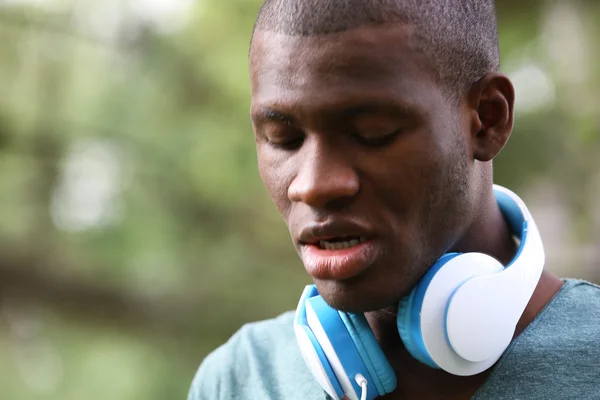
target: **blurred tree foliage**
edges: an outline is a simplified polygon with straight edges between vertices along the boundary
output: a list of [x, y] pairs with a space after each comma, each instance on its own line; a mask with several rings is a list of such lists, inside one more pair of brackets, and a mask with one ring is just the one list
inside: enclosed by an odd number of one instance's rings
[[[112, 399], [183, 399], [202, 356], [229, 337], [243, 323], [272, 316], [294, 307], [301, 286], [309, 281], [292, 248], [287, 231], [263, 189], [256, 168], [252, 130], [249, 122], [248, 45], [254, 19], [261, 3], [257, 0], [103, 1], [48, 0], [40, 2], [10, 0], [0, 3], [0, 220], [0, 398], [29, 400]], [[600, 213], [596, 199], [600, 192], [600, 65], [599, 42], [600, 3], [593, 1], [521, 2], [514, 0], [499, 2], [503, 69], [514, 78], [518, 96], [516, 130], [495, 168], [497, 182], [534, 195], [549, 186], [558, 210], [567, 214], [565, 249], [584, 242], [592, 252], [600, 246]], [[568, 270], [583, 278], [600, 280], [592, 265], [573, 265]]]

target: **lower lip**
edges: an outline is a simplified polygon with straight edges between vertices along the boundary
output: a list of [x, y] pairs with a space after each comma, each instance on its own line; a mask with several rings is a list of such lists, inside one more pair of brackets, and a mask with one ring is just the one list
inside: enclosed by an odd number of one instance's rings
[[308, 272], [313, 278], [321, 280], [346, 280], [354, 277], [365, 271], [373, 261], [375, 257], [376, 251], [373, 241], [368, 241], [349, 248], [343, 249], [329, 250], [323, 249], [315, 245], [303, 245], [301, 253], [303, 262]]

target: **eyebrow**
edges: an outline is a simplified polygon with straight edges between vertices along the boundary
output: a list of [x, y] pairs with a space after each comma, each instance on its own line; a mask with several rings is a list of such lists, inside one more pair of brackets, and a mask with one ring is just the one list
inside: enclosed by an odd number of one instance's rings
[[262, 108], [257, 111], [252, 113], [252, 118], [255, 122], [260, 123], [271, 122], [275, 121], [278, 122], [282, 122], [287, 125], [291, 125], [295, 123], [295, 118], [291, 115], [276, 111], [270, 108]]
[[392, 104], [379, 102], [371, 102], [343, 108], [339, 112], [341, 116], [349, 118], [367, 114], [392, 114], [405, 115], [410, 114], [412, 108], [406, 104], [396, 103]]
[[[412, 104], [394, 101], [395, 102], [377, 101], [368, 101], [363, 103], [352, 104], [342, 107], [332, 107], [329, 111], [325, 110], [328, 114], [347, 119], [355, 118], [362, 115], [375, 114], [382, 114], [409, 117], [414, 117], [415, 109]], [[255, 123], [261, 123], [276, 122], [283, 123], [287, 125], [297, 125], [297, 120], [293, 115], [273, 109], [268, 106], [262, 106], [250, 115], [252, 119]]]

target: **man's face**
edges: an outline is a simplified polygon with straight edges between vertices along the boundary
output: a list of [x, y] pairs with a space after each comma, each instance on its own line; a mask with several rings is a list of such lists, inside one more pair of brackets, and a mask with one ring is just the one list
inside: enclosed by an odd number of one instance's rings
[[324, 299], [333, 307], [350, 312], [372, 311], [395, 304], [409, 291], [436, 260], [459, 240], [470, 224], [473, 158], [469, 132], [468, 106], [448, 99], [428, 71], [428, 61], [409, 48], [410, 32], [406, 27], [362, 27], [348, 32], [312, 37], [290, 36], [264, 31], [256, 32], [251, 52], [252, 117], [256, 140], [260, 174], [271, 197], [287, 224], [298, 253]]

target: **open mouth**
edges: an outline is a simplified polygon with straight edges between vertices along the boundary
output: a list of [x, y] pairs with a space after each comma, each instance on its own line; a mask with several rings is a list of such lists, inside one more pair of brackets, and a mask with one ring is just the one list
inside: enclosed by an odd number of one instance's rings
[[367, 241], [366, 237], [340, 237], [326, 240], [322, 240], [314, 244], [316, 246], [321, 249], [326, 250], [333, 250], [348, 249], [354, 247]]

